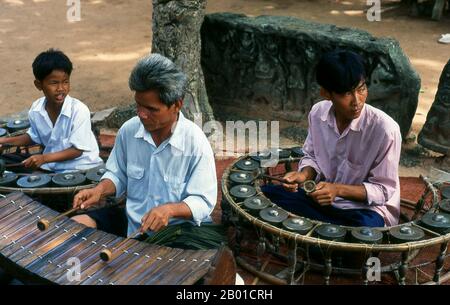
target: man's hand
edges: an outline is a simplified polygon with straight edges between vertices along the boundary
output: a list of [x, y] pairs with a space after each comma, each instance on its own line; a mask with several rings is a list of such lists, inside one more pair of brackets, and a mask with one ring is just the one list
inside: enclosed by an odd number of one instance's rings
[[94, 188], [92, 188], [88, 189], [82, 190], [75, 195], [73, 201], [73, 208], [82, 209], [86, 209], [96, 204], [100, 201], [101, 197], [101, 192], [100, 192]]
[[164, 204], [156, 207], [152, 209], [147, 213], [143, 217], [141, 221], [142, 225], [141, 226], [141, 233], [144, 233], [149, 230], [156, 232], [167, 226], [168, 226], [169, 220], [173, 215], [172, 205], [168, 204]]
[[298, 184], [302, 183], [306, 180], [303, 174], [299, 172], [293, 171], [294, 172], [289, 172], [282, 178], [288, 182], [289, 183], [283, 183], [282, 185], [285, 190], [290, 192], [294, 192], [298, 191]]
[[319, 182], [316, 187], [315, 191], [308, 194], [313, 200], [321, 205], [331, 205], [334, 201], [335, 198], [338, 194], [338, 187], [336, 184], [325, 182]]
[[34, 155], [28, 158], [22, 162], [24, 166], [24, 167], [29, 168], [37, 169], [38, 168], [45, 163], [47, 163], [45, 159], [45, 156], [41, 154], [37, 154], [39, 155]]

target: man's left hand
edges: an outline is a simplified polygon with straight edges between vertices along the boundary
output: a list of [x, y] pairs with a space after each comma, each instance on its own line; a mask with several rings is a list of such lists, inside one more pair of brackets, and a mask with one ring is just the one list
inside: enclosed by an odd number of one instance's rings
[[316, 186], [316, 190], [313, 192], [309, 193], [309, 195], [313, 200], [321, 205], [331, 205], [334, 201], [334, 200], [338, 193], [338, 187], [336, 184], [325, 182], [319, 182]]
[[172, 209], [170, 205], [164, 204], [166, 205], [161, 205], [156, 207], [152, 209], [147, 213], [144, 216], [141, 221], [141, 233], [144, 233], [149, 230], [156, 232], [162, 229], [168, 225], [169, 220], [172, 216]]
[[37, 169], [38, 168], [45, 163], [46, 163], [44, 155], [40, 154], [38, 155], [34, 155], [28, 158], [22, 162], [24, 166], [24, 167], [29, 168]]

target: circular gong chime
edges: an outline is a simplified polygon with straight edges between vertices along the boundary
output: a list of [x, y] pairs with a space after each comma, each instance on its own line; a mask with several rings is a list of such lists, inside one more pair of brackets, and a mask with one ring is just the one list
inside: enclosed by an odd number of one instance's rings
[[291, 155], [294, 157], [303, 157], [304, 155], [304, 153], [302, 147], [294, 147], [290, 149], [291, 151]]
[[4, 173], [0, 175], [0, 186], [4, 187], [13, 186], [14, 186], [17, 179], [18, 179], [18, 175], [12, 172], [2, 172]]
[[65, 187], [69, 187], [82, 185], [85, 181], [87, 177], [83, 174], [79, 173], [61, 173], [53, 176], [52, 180], [54, 184], [58, 186]]
[[230, 190], [230, 195], [238, 201], [243, 201], [248, 198], [252, 197], [256, 195], [256, 190], [253, 186], [247, 185], [235, 185], [237, 186], [233, 186]]
[[376, 229], [367, 227], [358, 227], [351, 230], [351, 238], [353, 242], [369, 244], [377, 244], [381, 242], [383, 238], [383, 236], [382, 232]]
[[265, 160], [270, 159], [271, 155], [271, 151], [270, 150], [266, 150], [264, 151], [258, 152], [254, 154], [250, 154], [250, 158], [255, 161], [260, 162], [261, 160]]
[[3, 137], [7, 135], [7, 130], [3, 128], [0, 128], [0, 137]]
[[446, 199], [442, 200], [439, 204], [439, 208], [442, 213], [445, 213], [450, 214], [450, 199]]
[[337, 242], [344, 241], [347, 231], [346, 229], [340, 226], [332, 224], [320, 224], [315, 230], [315, 232], [319, 238], [331, 241], [335, 241]]
[[258, 217], [260, 211], [268, 207], [272, 204], [270, 200], [262, 196], [256, 196], [249, 198], [245, 199], [243, 204], [245, 208], [249, 211], [249, 213], [256, 217]]
[[49, 175], [45, 174], [32, 174], [34, 175], [24, 176], [22, 177], [17, 180], [17, 185], [22, 188], [38, 188], [45, 187], [51, 182], [51, 178]]
[[285, 149], [277, 148], [279, 149], [275, 149], [276, 153], [278, 154], [278, 158], [281, 159], [286, 159], [290, 157], [291, 155], [291, 150], [289, 149]]
[[11, 134], [20, 130], [26, 129], [30, 127], [30, 124], [28, 120], [12, 120], [8, 122], [6, 126], [8, 129]]
[[441, 190], [442, 195], [443, 199], [450, 199], [450, 185], [446, 185], [442, 187]]
[[304, 235], [308, 233], [312, 228], [313, 224], [309, 219], [301, 217], [291, 217], [289, 218], [284, 220], [282, 224], [283, 228], [287, 229], [286, 230]]
[[270, 207], [260, 211], [259, 214], [260, 218], [266, 222], [274, 226], [280, 227], [283, 221], [287, 219], [288, 218], [288, 214], [285, 210], [275, 207]]
[[245, 171], [254, 171], [258, 169], [259, 169], [259, 163], [256, 161], [252, 159], [243, 159], [239, 161], [238, 161], [235, 166], [239, 169]]
[[255, 176], [250, 172], [235, 172], [231, 174], [230, 173], [229, 179], [231, 183], [232, 186], [236, 185], [245, 184], [251, 185], [254, 181], [255, 180]]
[[99, 182], [102, 177], [106, 172], [106, 168], [104, 166], [99, 168], [94, 168], [87, 171], [86, 176], [87, 179], [92, 182]]
[[424, 214], [422, 218], [421, 219], [423, 226], [431, 230], [440, 234], [445, 234], [450, 233], [450, 216], [449, 214], [439, 213], [429, 213], [431, 212]]
[[389, 229], [389, 233], [391, 241], [391, 242], [396, 243], [400, 243], [417, 241], [423, 239], [425, 235], [425, 234], [423, 230], [417, 227], [407, 225], [403, 225], [401, 226], [393, 227]]

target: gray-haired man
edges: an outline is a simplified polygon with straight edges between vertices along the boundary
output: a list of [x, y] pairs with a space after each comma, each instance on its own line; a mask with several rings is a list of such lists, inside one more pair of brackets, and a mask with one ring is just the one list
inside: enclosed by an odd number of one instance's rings
[[[95, 188], [81, 191], [74, 198], [73, 206], [85, 209], [98, 203], [101, 198], [113, 194], [119, 196], [126, 192], [126, 220], [129, 236], [139, 230], [148, 234], [153, 242], [158, 239], [158, 231], [164, 230], [164, 237], [170, 236], [168, 246], [193, 249], [212, 248], [220, 245], [225, 239], [221, 226], [207, 225], [211, 221], [210, 215], [215, 205], [217, 196], [217, 182], [213, 151], [203, 131], [192, 122], [186, 119], [180, 111], [186, 88], [187, 78], [174, 63], [159, 54], [152, 54], [140, 60], [132, 71], [129, 80], [129, 87], [134, 91], [138, 115], [125, 123], [118, 132], [115, 145], [106, 165], [107, 172]], [[124, 220], [110, 209], [101, 209], [73, 218], [81, 223], [107, 231], [114, 231], [114, 226]]]

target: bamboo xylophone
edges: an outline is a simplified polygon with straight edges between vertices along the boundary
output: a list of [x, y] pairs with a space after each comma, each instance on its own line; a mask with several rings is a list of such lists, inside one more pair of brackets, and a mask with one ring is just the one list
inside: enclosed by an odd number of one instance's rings
[[[67, 217], [61, 217], [50, 225], [46, 231], [40, 231], [36, 224], [41, 219], [51, 219], [57, 217], [58, 213], [20, 192], [16, 192], [0, 199], [0, 267], [28, 283], [41, 283], [67, 285], [109, 285], [178, 284], [193, 284], [201, 282], [208, 284], [233, 284], [235, 276], [235, 264], [232, 256], [228, 249], [214, 250], [186, 250], [154, 245], [113, 235], [80, 224]], [[106, 263], [100, 259], [99, 253], [106, 248], [114, 248], [117, 244], [119, 254], [112, 260]]]

